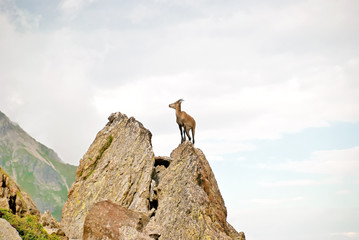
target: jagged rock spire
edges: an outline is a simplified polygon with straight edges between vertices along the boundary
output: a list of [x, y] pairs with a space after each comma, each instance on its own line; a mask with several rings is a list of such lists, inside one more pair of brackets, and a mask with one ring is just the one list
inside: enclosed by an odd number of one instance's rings
[[[70, 188], [68, 200], [65, 205], [63, 211], [62, 227], [68, 237], [74, 239], [93, 239], [102, 234], [120, 239], [205, 239], [209, 237], [213, 239], [244, 239], [226, 221], [227, 212], [213, 173], [202, 151], [195, 148], [189, 141], [179, 145], [172, 153], [170, 157], [155, 157], [151, 146], [151, 133], [139, 122], [120, 113], [113, 113], [109, 118], [109, 122], [98, 134], [87, 152], [81, 160], [77, 171], [75, 184]], [[111, 209], [119, 214], [111, 214], [111, 219], [105, 214], [96, 214], [96, 212], [111, 212]]]

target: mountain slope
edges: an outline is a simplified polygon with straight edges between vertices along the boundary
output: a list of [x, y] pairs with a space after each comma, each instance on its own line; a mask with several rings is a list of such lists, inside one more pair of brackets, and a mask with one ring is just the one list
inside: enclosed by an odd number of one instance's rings
[[30, 136], [18, 125], [10, 121], [8, 117], [0, 111], [0, 164], [8, 173], [20, 186], [23, 190], [29, 194], [34, 201], [36, 205], [41, 212], [48, 210], [60, 221], [61, 215], [62, 208], [67, 198], [67, 193], [75, 179], [76, 167], [62, 162], [55, 152], [37, 141]]

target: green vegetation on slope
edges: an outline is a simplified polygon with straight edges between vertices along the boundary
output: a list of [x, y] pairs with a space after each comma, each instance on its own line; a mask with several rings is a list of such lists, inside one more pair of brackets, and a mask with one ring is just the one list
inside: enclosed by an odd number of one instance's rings
[[45, 231], [43, 227], [40, 223], [38, 217], [32, 215], [28, 215], [22, 218], [11, 213], [9, 210], [5, 209], [0, 209], [0, 218], [2, 218], [8, 221], [18, 232], [21, 238], [25, 240], [60, 240], [60, 238], [55, 235], [50, 235]]

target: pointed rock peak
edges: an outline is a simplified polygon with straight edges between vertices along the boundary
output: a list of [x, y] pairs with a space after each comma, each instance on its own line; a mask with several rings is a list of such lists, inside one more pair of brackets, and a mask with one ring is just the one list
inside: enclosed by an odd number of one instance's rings
[[149, 138], [150, 142], [151, 140], [152, 135], [148, 129], [144, 128], [144, 127], [142, 123], [138, 121], [133, 117], [128, 118], [127, 115], [123, 114], [119, 112], [115, 112], [117, 113], [112, 113], [108, 118], [109, 121], [106, 126], [108, 131], [122, 123], [125, 123], [125, 126], [131, 128], [137, 128], [142, 130], [148, 134], [149, 134]]
[[119, 113], [115, 113], [110, 115], [108, 123], [97, 135], [90, 147], [81, 160], [76, 175], [76, 182], [72, 186], [69, 192], [67, 201], [63, 209], [62, 220], [63, 229], [69, 238], [82, 238], [82, 231], [85, 218], [94, 203], [104, 200], [110, 200], [115, 203], [134, 211], [147, 212], [149, 207], [149, 190], [151, 182], [151, 176], [154, 166], [154, 155], [151, 143], [151, 133], [139, 122], [132, 117], [130, 118], [123, 114]]
[[[96, 237], [104, 233], [103, 238], [116, 229], [120, 229], [116, 236], [122, 236], [125, 232], [134, 237], [130, 239], [245, 239], [226, 222], [227, 211], [212, 170], [202, 151], [196, 148], [188, 140], [173, 150], [170, 157], [154, 156], [151, 143], [151, 134], [140, 122], [121, 113], [112, 113], [109, 118], [109, 122], [97, 135], [94, 141], [81, 160], [77, 172], [76, 182], [71, 187], [68, 198], [63, 210], [62, 228], [69, 238], [78, 239]], [[98, 212], [113, 212], [119, 212], [111, 215], [111, 220]]]

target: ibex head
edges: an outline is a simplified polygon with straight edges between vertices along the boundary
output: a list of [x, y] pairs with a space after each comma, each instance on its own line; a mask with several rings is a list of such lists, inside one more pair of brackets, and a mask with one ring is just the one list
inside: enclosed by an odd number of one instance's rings
[[182, 99], [180, 99], [175, 102], [171, 104], [169, 104], [169, 107], [172, 108], [177, 109], [181, 104], [184, 100]]

